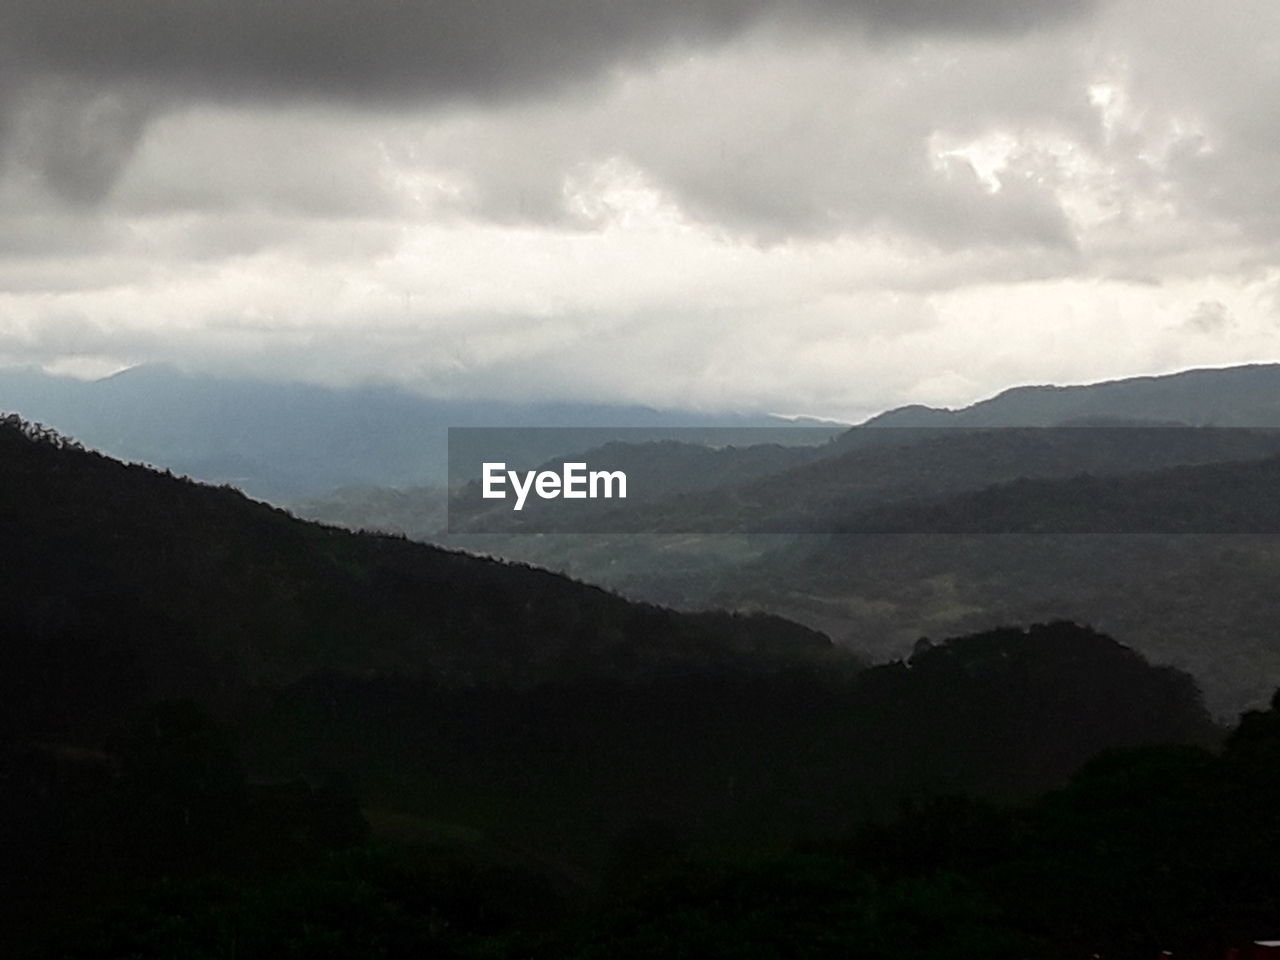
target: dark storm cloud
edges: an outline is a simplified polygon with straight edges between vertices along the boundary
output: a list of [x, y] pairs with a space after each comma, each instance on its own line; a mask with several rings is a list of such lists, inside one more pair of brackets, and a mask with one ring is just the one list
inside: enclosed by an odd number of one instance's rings
[[612, 63], [638, 58], [673, 43], [699, 45], [721, 41], [766, 18], [822, 25], [846, 23], [875, 31], [1015, 32], [1077, 16], [1092, 0], [688, 0], [266, 0], [8, 0], [0, 8], [0, 40], [10, 63], [29, 75], [52, 74], [112, 83], [158, 85], [161, 90], [213, 96], [304, 95], [341, 98], [456, 97], [485, 100], [506, 97], [588, 75]]
[[48, 188], [65, 200], [77, 205], [91, 205], [100, 201], [111, 188], [144, 133], [152, 111], [148, 99], [75, 89], [45, 91], [27, 105], [24, 142], [19, 148], [30, 166], [39, 171]]

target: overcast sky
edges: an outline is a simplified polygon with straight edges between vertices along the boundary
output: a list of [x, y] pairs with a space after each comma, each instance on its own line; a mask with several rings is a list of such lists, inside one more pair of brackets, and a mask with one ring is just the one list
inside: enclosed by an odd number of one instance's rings
[[427, 393], [516, 398], [574, 398], [857, 416], [909, 401], [959, 405], [1019, 382], [1074, 382], [1280, 357], [1280, 5], [1271, 0], [376, 0], [6, 0], [0, 7], [0, 361], [92, 376], [140, 362], [174, 361], [192, 369], [336, 383], [390, 380]]

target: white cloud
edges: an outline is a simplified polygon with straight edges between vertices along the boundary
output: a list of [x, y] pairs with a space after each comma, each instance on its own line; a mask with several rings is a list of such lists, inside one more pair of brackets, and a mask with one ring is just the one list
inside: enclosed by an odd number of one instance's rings
[[[769, 23], [617, 63], [596, 82], [477, 102], [333, 104], [273, 97], [216, 102], [46, 88], [42, 114], [9, 112], [6, 173], [0, 181], [0, 359], [92, 370], [167, 358], [207, 368], [340, 382], [392, 378], [426, 391], [742, 406], [849, 415], [908, 400], [960, 404], [1018, 381], [1072, 381], [1278, 357], [1276, 244], [1280, 237], [1279, 117], [1270, 102], [1280, 84], [1279, 7], [1254, 0], [1208, 6], [1188, 0], [1112, 0], [1093, 19], [1013, 33], [782, 29]], [[83, 147], [107, 138], [117, 149], [97, 159]]]

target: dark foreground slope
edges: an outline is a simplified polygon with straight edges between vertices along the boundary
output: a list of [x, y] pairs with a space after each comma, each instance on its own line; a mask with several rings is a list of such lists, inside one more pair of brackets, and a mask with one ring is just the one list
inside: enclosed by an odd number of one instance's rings
[[[383, 675], [431, 679], [446, 686], [492, 683], [521, 686], [582, 676], [639, 675], [701, 664], [762, 669], [783, 660], [821, 656], [829, 645], [822, 635], [776, 618], [682, 614], [626, 602], [599, 589], [531, 568], [488, 561], [394, 538], [361, 535], [304, 522], [228, 489], [204, 486], [88, 452], [10, 419], [0, 426], [0, 539], [9, 565], [0, 629], [20, 642], [6, 644], [9, 657], [41, 652], [63, 684], [80, 684], [81, 693], [107, 696], [114, 680], [122, 697], [193, 695], [231, 701], [248, 687], [292, 682], [325, 671], [364, 677]], [[51, 690], [40, 706], [54, 714], [78, 696], [58, 697]], [[26, 668], [12, 663], [2, 674], [11, 678]]]
[[1274, 812], [1280, 804], [1280, 702], [1277, 696], [1268, 711], [1245, 714], [1219, 754], [1181, 746], [1107, 752], [1085, 766], [1066, 788], [1022, 805], [1004, 806], [949, 797], [910, 804], [896, 819], [858, 830], [844, 842], [812, 843], [766, 864], [714, 870], [686, 866], [669, 870], [541, 956], [639, 958], [652, 956], [862, 958], [928, 957], [937, 960], [1077, 960], [1088, 957], [1136, 960], [1168, 955], [1204, 960], [1266, 956], [1253, 943], [1274, 940], [1280, 927], [1280, 832]]
[[[943, 793], [1014, 799], [1062, 784], [1083, 761], [1108, 746], [1208, 742], [1214, 733], [1188, 676], [1151, 665], [1113, 640], [1069, 622], [997, 631], [919, 647], [911, 660], [865, 669], [834, 656], [823, 637], [777, 619], [681, 614], [631, 603], [559, 577], [388, 538], [361, 536], [304, 523], [226, 489], [208, 488], [88, 453], [11, 418], [0, 425], [0, 541], [9, 574], [0, 623], [0, 875], [4, 938], [38, 955], [172, 957], [621, 955], [591, 946], [590, 923], [676, 863], [758, 862], [807, 839], [844, 835], [905, 800]], [[657, 919], [666, 907], [638, 907]]]

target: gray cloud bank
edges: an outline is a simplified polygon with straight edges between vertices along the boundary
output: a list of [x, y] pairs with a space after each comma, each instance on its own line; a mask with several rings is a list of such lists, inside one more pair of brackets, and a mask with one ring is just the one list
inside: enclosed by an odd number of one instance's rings
[[1004, 33], [1071, 18], [1093, 5], [1089, 0], [420, 0], [131, 0], [8, 0], [0, 9], [0, 36], [16, 74], [69, 76], [92, 82], [154, 85], [214, 96], [269, 96], [278, 93], [341, 97], [461, 97], [485, 99], [508, 96], [593, 72], [612, 62], [634, 58], [676, 42], [695, 46], [724, 41], [763, 19], [819, 27], [842, 24], [883, 32]]
[[197, 368], [342, 382], [376, 375], [446, 393], [605, 397], [728, 406], [747, 400], [848, 415], [866, 403], [964, 401], [1021, 379], [1083, 379], [1280, 356], [1280, 185], [1275, 0], [1099, 0], [1095, 2], [748, 0], [474, 0], [470, 2], [11, 0], [0, 3], [0, 360], [103, 369], [145, 360], [179, 360]]
[[880, 33], [925, 32], [998, 34], [1070, 18], [1091, 5], [1091, 0], [853, 0], [371, 0], [107, 0], [9, 0], [0, 7], [0, 157], [26, 164], [63, 201], [92, 206], [107, 195], [153, 116], [194, 100], [278, 101], [282, 99], [396, 107], [453, 103], [490, 104], [523, 99], [658, 55], [675, 46], [691, 49], [716, 46], [765, 21], [808, 31], [844, 26]]

